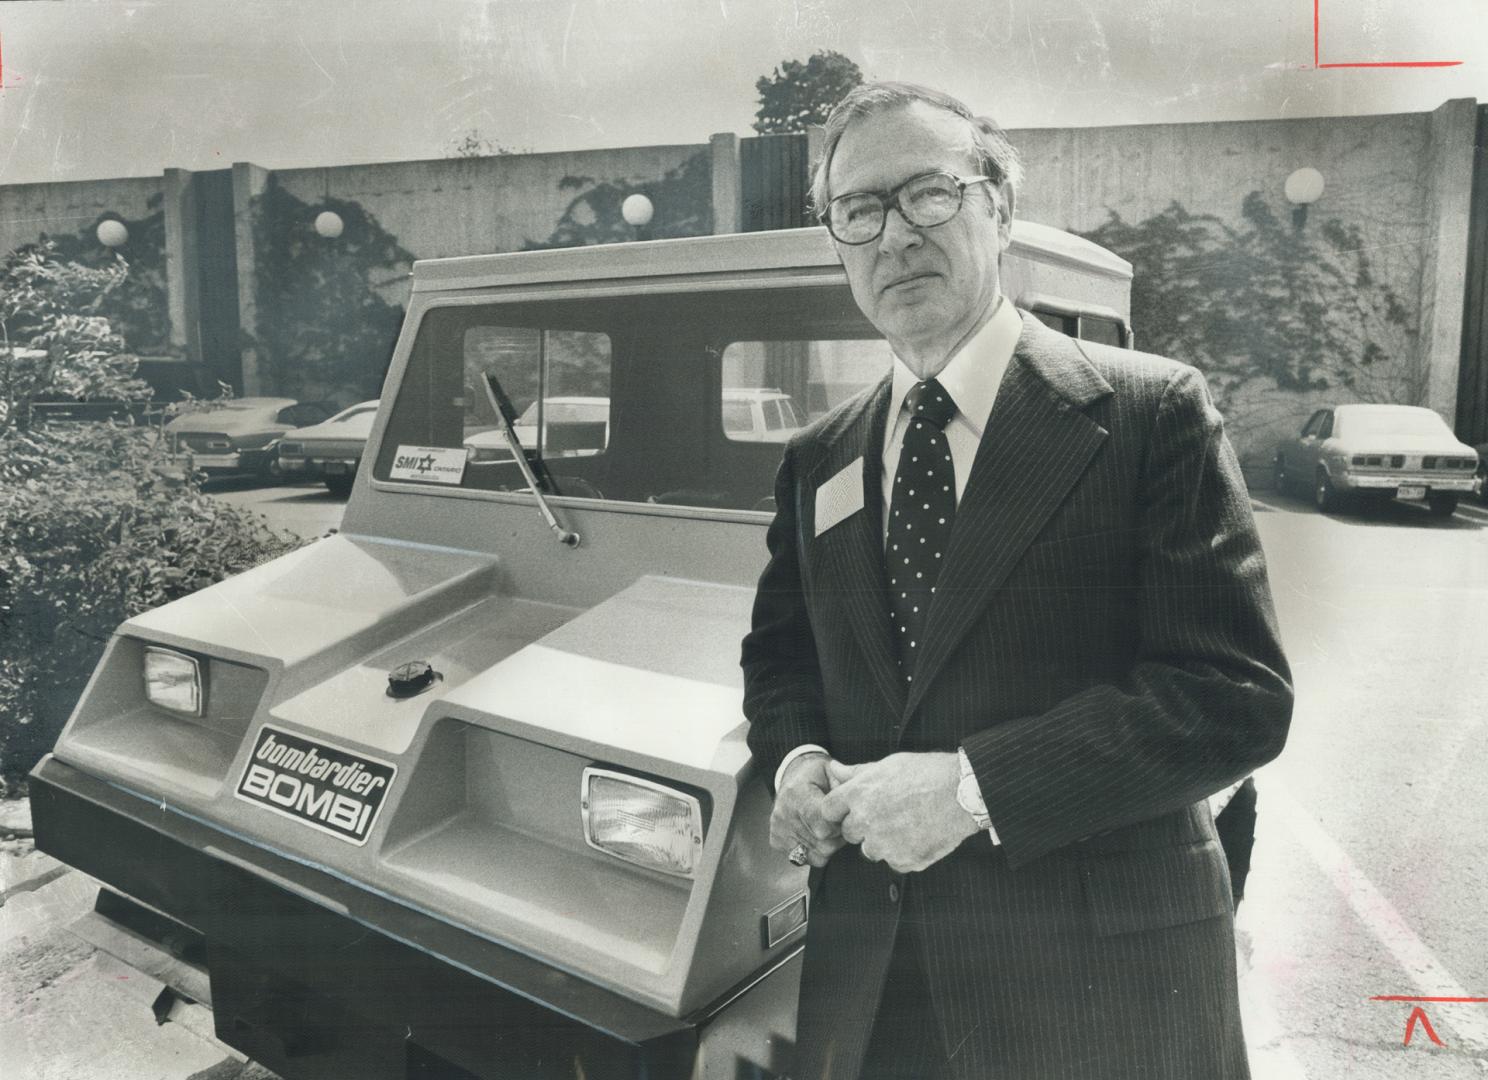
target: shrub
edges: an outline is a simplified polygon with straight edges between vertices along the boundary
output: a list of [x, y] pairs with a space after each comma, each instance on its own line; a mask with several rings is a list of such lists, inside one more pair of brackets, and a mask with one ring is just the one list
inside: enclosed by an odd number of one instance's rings
[[0, 437], [0, 635], [6, 643], [0, 654], [0, 784], [10, 788], [51, 748], [116, 626], [128, 618], [292, 549], [299, 542], [270, 530], [263, 518], [204, 496], [193, 480], [168, 469], [155, 430], [94, 422]]
[[35, 400], [61, 397], [128, 401], [149, 392], [133, 375], [134, 362], [97, 308], [128, 271], [121, 265], [98, 270], [58, 261], [48, 245], [11, 253], [0, 267], [0, 643], [0, 793], [13, 789], [54, 742], [118, 623], [293, 548], [299, 541], [272, 531], [259, 516], [222, 504], [202, 493], [196, 479], [171, 466], [158, 430], [114, 422], [31, 426], [30, 406]]

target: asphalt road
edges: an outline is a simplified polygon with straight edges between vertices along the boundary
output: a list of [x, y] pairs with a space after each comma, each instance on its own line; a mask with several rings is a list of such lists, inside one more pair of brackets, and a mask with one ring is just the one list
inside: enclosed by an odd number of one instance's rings
[[[1258, 776], [1260, 814], [1255, 861], [1238, 919], [1246, 1028], [1256, 1080], [1488, 1078], [1488, 1003], [1374, 1001], [1374, 996], [1488, 998], [1488, 708], [1488, 509], [1463, 506], [1452, 519], [1434, 520], [1418, 507], [1399, 505], [1369, 516], [1322, 516], [1296, 499], [1261, 496], [1255, 507], [1299, 694], [1291, 741], [1281, 758]], [[156, 989], [75, 940], [63, 928], [92, 901], [87, 879], [31, 851], [24, 835], [5, 840], [5, 823], [21, 821], [25, 807], [9, 803], [0, 818], [0, 1073], [9, 1080], [149, 1077], [219, 1080], [267, 1077], [210, 1041], [210, 1019], [198, 1005], [180, 1010], [158, 1028], [148, 1007]], [[257, 489], [226, 485], [219, 495], [309, 539], [337, 526], [344, 504], [315, 486]], [[1413, 1009], [1420, 1007], [1408, 1046], [1404, 1041]]]
[[206, 489], [225, 502], [262, 514], [275, 527], [307, 539], [314, 539], [339, 526], [346, 504], [346, 498], [334, 496], [319, 482], [261, 488], [248, 480], [222, 479], [209, 481]]

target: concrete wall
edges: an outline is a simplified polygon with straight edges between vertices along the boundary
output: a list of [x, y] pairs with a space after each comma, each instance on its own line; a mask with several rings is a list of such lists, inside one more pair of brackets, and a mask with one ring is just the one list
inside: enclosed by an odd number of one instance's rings
[[149, 200], [163, 191], [162, 177], [141, 177], [58, 183], [43, 183], [0, 186], [0, 254], [37, 241], [42, 233], [54, 236], [76, 234], [95, 227], [101, 217], [117, 215], [125, 220], [143, 218], [150, 214]]
[[708, 149], [707, 143], [558, 153], [522, 154], [277, 171], [272, 174], [284, 191], [315, 207], [332, 199], [357, 203], [417, 259], [518, 250], [547, 243], [570, 205], [597, 183], [618, 182], [644, 190]]
[[[190, 354], [201, 312], [191, 266], [204, 245], [228, 244], [236, 254], [243, 392], [304, 389], [348, 399], [374, 391], [387, 323], [394, 324], [407, 295], [411, 259], [627, 239], [639, 235], [619, 218], [619, 202], [629, 192], [644, 191], [656, 202], [657, 218], [643, 236], [689, 235], [737, 228], [740, 219], [739, 139], [723, 134], [703, 143], [270, 171], [243, 162], [233, 167], [233, 226], [223, 237], [194, 236], [189, 175], [168, 169], [163, 177], [0, 187], [0, 251], [35, 240], [40, 232], [79, 234], [105, 214], [142, 219], [153, 196], [164, 196], [163, 256], [172, 340]], [[1029, 129], [1010, 132], [1028, 167], [1017, 214], [1085, 234], [1108, 225], [1114, 213], [1130, 227], [1160, 220], [1175, 202], [1189, 214], [1217, 218], [1222, 244], [1243, 245], [1253, 226], [1241, 212], [1248, 198], [1262, 201], [1276, 223], [1292, 220], [1282, 187], [1293, 170], [1308, 165], [1322, 172], [1327, 187], [1294, 237], [1316, 247], [1329, 228], [1353, 235], [1369, 264], [1372, 291], [1345, 289], [1343, 297], [1398, 296], [1404, 317], [1393, 319], [1374, 340], [1382, 358], [1358, 386], [1278, 387], [1273, 376], [1236, 377], [1232, 356], [1204, 356], [1200, 347], [1171, 350], [1205, 367], [1226, 405], [1232, 437], [1256, 477], [1278, 438], [1297, 427], [1318, 404], [1373, 394], [1430, 405], [1451, 421], [1460, 343], [1474, 131], [1474, 102], [1450, 101], [1430, 114], [1078, 129]], [[322, 243], [313, 233], [314, 215], [335, 208], [349, 223], [344, 237]], [[356, 341], [339, 342], [316, 303], [332, 307], [365, 331]], [[1171, 327], [1138, 324], [1138, 342], [1160, 349]], [[1352, 320], [1372, 333], [1370, 314], [1330, 309], [1325, 319]], [[1292, 312], [1307, 298], [1280, 290], [1275, 311]], [[1357, 349], [1360, 340], [1318, 335], [1334, 352]], [[371, 365], [361, 385], [334, 386], [361, 363]], [[1221, 299], [1242, 280], [1204, 294]], [[1214, 259], [1223, 263], [1237, 253], [1220, 246]], [[1273, 227], [1272, 244], [1292, 234]]]
[[[247, 393], [270, 391], [349, 402], [376, 394], [410, 288], [409, 270], [415, 259], [633, 239], [643, 234], [625, 223], [619, 210], [625, 196], [639, 192], [651, 197], [656, 214], [644, 234], [657, 237], [704, 234], [714, 229], [713, 150], [707, 143], [561, 153], [508, 155], [267, 172], [242, 162], [234, 169], [240, 216], [234, 228], [242, 325], [243, 389]], [[345, 230], [336, 238], [316, 237], [313, 222], [325, 210], [340, 216]]]
[[[1222, 123], [1011, 131], [1010, 136], [1023, 155], [1027, 174], [1017, 209], [1019, 216], [1083, 233], [1100, 228], [1114, 212], [1131, 225], [1156, 217], [1175, 202], [1191, 213], [1213, 215], [1235, 230], [1246, 229], [1240, 208], [1252, 192], [1258, 192], [1279, 218], [1292, 212], [1282, 193], [1287, 176], [1307, 165], [1323, 173], [1326, 190], [1301, 227], [1315, 236], [1326, 221], [1357, 230], [1377, 283], [1398, 293], [1412, 313], [1414, 326], [1383, 343], [1396, 370], [1373, 372], [1378, 385], [1419, 386], [1419, 391], [1394, 390], [1453, 419], [1457, 342], [1460, 333], [1475, 103], [1464, 100], [1446, 103], [1434, 113]], [[1266, 464], [1276, 441], [1299, 426], [1320, 403], [1352, 399], [1356, 392], [1335, 384], [1323, 391], [1280, 390], [1258, 378], [1230, 401], [1231, 435], [1253, 476]], [[1163, 341], [1163, 327], [1137, 326], [1139, 344]]]

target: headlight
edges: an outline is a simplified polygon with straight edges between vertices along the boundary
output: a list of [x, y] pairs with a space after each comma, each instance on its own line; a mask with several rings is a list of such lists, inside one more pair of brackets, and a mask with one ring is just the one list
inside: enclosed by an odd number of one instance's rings
[[176, 651], [158, 647], [146, 647], [144, 657], [144, 677], [146, 698], [153, 703], [170, 710], [194, 716], [202, 716], [203, 690], [200, 665], [196, 658]]
[[590, 766], [584, 770], [581, 788], [581, 808], [586, 842], [594, 848], [626, 861], [673, 875], [693, 877], [703, 842], [702, 812], [698, 798], [644, 779]]

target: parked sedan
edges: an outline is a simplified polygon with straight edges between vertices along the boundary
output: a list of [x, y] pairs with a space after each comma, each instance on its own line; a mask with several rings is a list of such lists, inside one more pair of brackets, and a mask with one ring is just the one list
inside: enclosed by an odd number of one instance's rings
[[1306, 485], [1320, 511], [1335, 511], [1351, 500], [1388, 501], [1395, 498], [1427, 503], [1435, 516], [1449, 516], [1455, 511], [1460, 494], [1472, 492], [1479, 454], [1471, 447], [1459, 441], [1438, 413], [1423, 407], [1386, 404], [1347, 404], [1316, 410], [1297, 436], [1279, 445], [1274, 462], [1274, 479], [1278, 492]]
[[237, 398], [177, 417], [166, 425], [165, 430], [171, 451], [177, 459], [211, 475], [252, 474], [267, 481], [278, 473], [278, 444], [283, 435], [292, 429], [321, 422], [332, 414], [333, 406], [322, 402], [301, 403], [291, 398], [265, 397]]
[[295, 429], [285, 434], [278, 447], [279, 470], [285, 478], [322, 479], [331, 493], [343, 497], [349, 494], [376, 415], [378, 401], [374, 399], [351, 406], [321, 423]]

